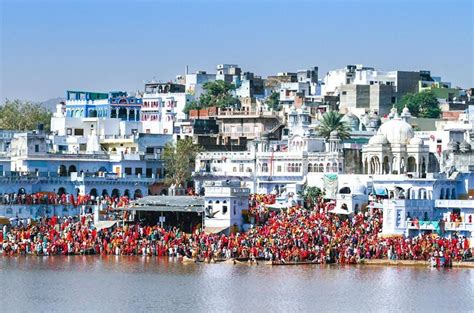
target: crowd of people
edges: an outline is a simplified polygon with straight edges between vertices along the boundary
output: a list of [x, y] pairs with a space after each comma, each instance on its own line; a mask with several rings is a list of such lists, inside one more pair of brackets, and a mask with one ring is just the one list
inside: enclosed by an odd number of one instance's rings
[[[365, 259], [422, 260], [434, 260], [441, 265], [471, 257], [468, 239], [455, 236], [450, 239], [442, 238], [432, 234], [427, 234], [412, 238], [397, 237], [383, 238], [379, 236], [382, 225], [382, 212], [377, 209], [358, 213], [351, 217], [331, 213], [331, 204], [321, 200], [311, 210], [296, 206], [279, 212], [266, 211], [265, 220], [244, 232], [228, 235], [210, 234], [197, 230], [189, 234], [175, 228], [164, 228], [157, 225], [148, 226], [137, 223], [101, 229], [97, 229], [90, 218], [44, 218], [36, 223], [26, 223], [9, 229], [5, 227], [0, 235], [1, 251], [4, 255], [34, 254], [39, 255], [99, 254], [108, 255], [135, 255], [184, 257], [200, 261], [219, 261], [231, 259], [268, 260], [277, 263], [299, 262], [308, 263], [358, 263]], [[251, 197], [251, 207], [256, 207], [258, 203], [273, 202], [270, 198], [255, 198], [254, 204]]]
[[97, 196], [89, 194], [75, 196], [72, 194], [65, 193], [59, 194], [52, 192], [39, 192], [34, 194], [22, 193], [8, 193], [0, 194], [0, 204], [7, 205], [70, 205], [74, 206], [87, 205], [104, 204], [108, 206], [117, 207], [126, 206], [129, 202], [129, 198], [126, 196], [122, 196], [118, 197], [105, 195], [103, 196]]

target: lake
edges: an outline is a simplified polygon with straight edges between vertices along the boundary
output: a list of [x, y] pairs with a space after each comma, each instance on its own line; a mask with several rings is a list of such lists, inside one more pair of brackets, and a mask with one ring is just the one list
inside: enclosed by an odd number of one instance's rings
[[86, 256], [54, 257], [21, 257], [9, 258], [0, 256], [0, 288], [2, 297], [0, 307], [1, 312], [31, 311], [48, 312], [69, 311], [92, 312], [134, 311], [167, 312], [269, 312], [364, 311], [368, 312], [397, 311], [456, 312], [474, 310], [474, 269], [439, 269], [402, 267], [317, 265], [297, 266], [288, 266], [212, 264], [185, 264], [165, 258], [146, 257]]

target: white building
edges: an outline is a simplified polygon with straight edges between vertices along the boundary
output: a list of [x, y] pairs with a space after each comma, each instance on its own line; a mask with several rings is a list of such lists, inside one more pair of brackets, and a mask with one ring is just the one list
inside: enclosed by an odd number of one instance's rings
[[217, 181], [205, 187], [205, 218], [204, 223], [206, 232], [216, 233], [221, 231], [229, 233], [230, 229], [236, 227], [237, 231], [241, 229], [243, 225], [242, 211], [248, 210], [250, 188], [241, 187], [240, 182], [221, 181]]
[[142, 128], [144, 133], [159, 134], [173, 134], [174, 128], [174, 124], [176, 121], [185, 119], [186, 117], [183, 111], [187, 103], [191, 102], [193, 98], [192, 95], [185, 93], [185, 86], [171, 83], [147, 83], [145, 86], [145, 91], [142, 97], [143, 104], [142, 107], [141, 116]]

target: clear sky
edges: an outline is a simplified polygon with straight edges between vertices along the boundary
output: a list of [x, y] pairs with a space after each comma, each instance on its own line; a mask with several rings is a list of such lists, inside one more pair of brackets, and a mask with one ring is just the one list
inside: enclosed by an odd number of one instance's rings
[[1, 19], [0, 56], [0, 97], [27, 99], [38, 101], [64, 95], [67, 89], [99, 91], [120, 90], [133, 91], [143, 88], [143, 80], [155, 79], [167, 81], [183, 73], [187, 64], [192, 72], [199, 70], [214, 71], [216, 63], [237, 63], [246, 71], [251, 71], [264, 76], [282, 71], [290, 71], [319, 65], [321, 77], [330, 69], [341, 68], [348, 64], [362, 64], [384, 70], [431, 70], [433, 74], [462, 87], [474, 86], [473, 49], [474, 33], [473, 0], [389, 1], [256, 1], [113, 1], [24, 1], [0, 0]]

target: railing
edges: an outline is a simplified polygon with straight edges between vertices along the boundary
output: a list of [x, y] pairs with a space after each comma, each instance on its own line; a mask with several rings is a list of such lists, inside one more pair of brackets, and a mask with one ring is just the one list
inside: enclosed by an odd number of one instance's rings
[[[461, 222], [444, 222], [444, 230], [451, 231], [467, 231], [474, 232], [474, 225], [473, 223]], [[433, 223], [440, 223], [437, 221], [434, 222], [430, 221], [425, 221], [420, 223], [420, 221], [419, 220], [416, 224], [415, 222], [410, 220], [411, 221], [406, 221], [406, 228], [412, 230], [426, 230], [435, 231], [436, 229]]]
[[440, 208], [460, 208], [458, 209], [465, 208], [474, 208], [474, 200], [456, 200], [449, 199], [445, 200], [435, 200], [435, 207]]

